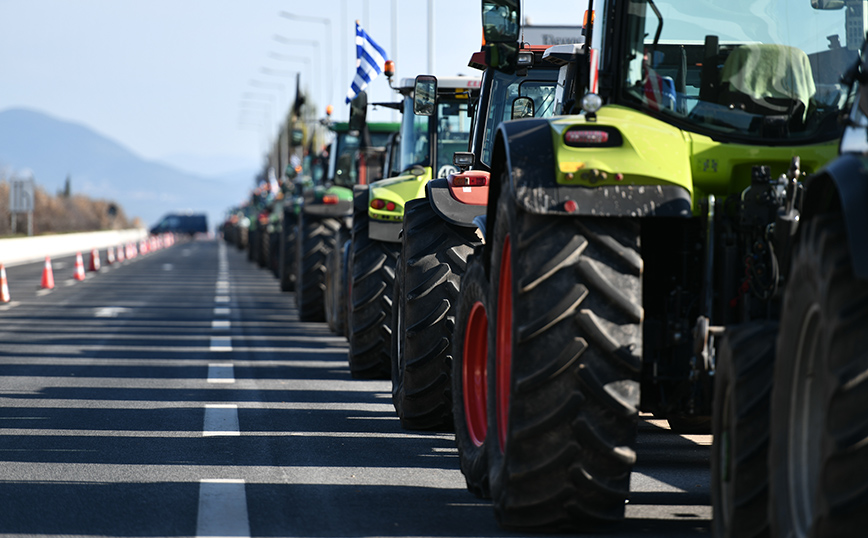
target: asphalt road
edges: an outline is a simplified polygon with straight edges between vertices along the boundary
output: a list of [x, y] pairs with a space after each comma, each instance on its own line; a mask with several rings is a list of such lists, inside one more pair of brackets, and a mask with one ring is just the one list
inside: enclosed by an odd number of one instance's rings
[[[299, 323], [292, 294], [282, 292], [271, 274], [247, 261], [245, 254], [214, 240], [179, 244], [103, 270], [79, 282], [72, 279], [74, 259], [54, 260], [55, 290], [38, 292], [42, 263], [6, 269], [13, 302], [0, 306], [0, 535], [356, 537], [367, 536], [517, 536], [496, 527], [490, 505], [465, 491], [452, 434], [402, 432], [390, 401], [390, 382], [351, 380], [346, 360], [346, 343], [321, 324]], [[709, 436], [675, 436], [658, 421], [643, 421], [626, 520], [604, 536], [709, 536]]]

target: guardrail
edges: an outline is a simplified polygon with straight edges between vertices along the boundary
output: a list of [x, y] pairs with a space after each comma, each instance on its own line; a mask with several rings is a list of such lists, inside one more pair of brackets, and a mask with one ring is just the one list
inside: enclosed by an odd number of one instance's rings
[[102, 249], [140, 240], [148, 237], [147, 229], [129, 229], [124, 230], [93, 232], [0, 239], [0, 263], [8, 267], [44, 260], [46, 256], [55, 257], [75, 254], [79, 252], [88, 252], [94, 249]]

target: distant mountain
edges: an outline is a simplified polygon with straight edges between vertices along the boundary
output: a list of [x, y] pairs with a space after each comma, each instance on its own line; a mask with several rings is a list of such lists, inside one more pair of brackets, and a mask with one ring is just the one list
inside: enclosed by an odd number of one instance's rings
[[209, 225], [212, 229], [223, 216], [225, 209], [240, 202], [252, 183], [253, 170], [243, 179], [243, 172], [229, 173], [235, 180], [209, 178], [183, 171], [162, 163], [141, 158], [125, 147], [82, 125], [58, 119], [33, 110], [21, 109], [0, 110], [0, 167], [8, 167], [15, 171], [32, 170], [37, 184], [52, 194], [63, 188], [67, 176], [71, 177], [71, 189], [74, 194], [83, 194], [92, 198], [113, 200], [122, 206], [128, 217], [139, 217], [146, 226], [154, 225], [164, 213], [180, 210], [206, 212], [209, 217]]
[[261, 163], [232, 156], [210, 156], [206, 157], [186, 154], [173, 154], [167, 156], [159, 157], [159, 161], [185, 172], [205, 177], [221, 180], [225, 177], [237, 177], [240, 173], [244, 173], [246, 183], [252, 183], [252, 178], [261, 169]]

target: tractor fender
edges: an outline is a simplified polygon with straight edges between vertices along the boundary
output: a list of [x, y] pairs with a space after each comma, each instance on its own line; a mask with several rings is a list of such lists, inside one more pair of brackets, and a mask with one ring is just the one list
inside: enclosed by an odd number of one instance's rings
[[854, 273], [858, 279], [868, 280], [868, 223], [868, 158], [854, 154], [843, 154], [806, 180], [804, 199], [801, 214], [802, 219], [809, 218], [820, 213], [839, 209], [844, 219]]
[[[516, 203], [525, 210], [532, 213], [577, 216], [624, 217], [692, 217], [692, 205], [689, 191], [678, 185], [643, 185], [625, 184], [601, 185], [592, 187], [557, 184], [555, 168], [556, 162], [551, 126], [547, 119], [527, 119], [502, 123], [498, 132], [498, 142], [502, 142], [501, 151], [505, 161]], [[492, 185], [501, 177], [502, 170], [492, 170]]]
[[[445, 221], [451, 224], [464, 227], [475, 227], [474, 220], [477, 216], [484, 215], [487, 206], [462, 203], [453, 196], [447, 178], [437, 178], [428, 182], [426, 186], [426, 195], [435, 213]], [[482, 187], [473, 187], [478, 189]]]

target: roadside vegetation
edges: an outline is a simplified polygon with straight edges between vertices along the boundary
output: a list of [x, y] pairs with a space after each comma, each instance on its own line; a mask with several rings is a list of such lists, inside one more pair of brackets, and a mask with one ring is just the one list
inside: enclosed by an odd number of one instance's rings
[[[33, 235], [125, 229], [142, 226], [138, 219], [129, 219], [118, 204], [109, 200], [95, 200], [83, 195], [71, 194], [68, 181], [66, 188], [55, 195], [50, 194], [37, 185], [35, 189], [33, 220]], [[9, 210], [10, 182], [4, 178], [0, 178], [0, 237], [12, 235], [12, 216]], [[22, 213], [17, 215], [16, 235], [27, 235], [27, 215]]]

